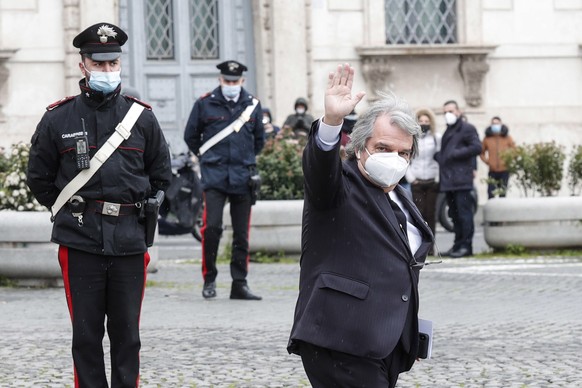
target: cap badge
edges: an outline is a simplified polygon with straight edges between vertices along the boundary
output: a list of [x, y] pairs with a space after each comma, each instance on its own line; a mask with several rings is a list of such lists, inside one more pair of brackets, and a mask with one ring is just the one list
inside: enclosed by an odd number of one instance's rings
[[232, 72], [233, 72], [237, 70], [239, 66], [236, 62], [230, 62], [228, 63], [229, 71]]
[[100, 42], [103, 43], [107, 43], [109, 37], [115, 38], [117, 36], [117, 32], [110, 26], [106, 25], [102, 25], [98, 30], [97, 33], [100, 37]]

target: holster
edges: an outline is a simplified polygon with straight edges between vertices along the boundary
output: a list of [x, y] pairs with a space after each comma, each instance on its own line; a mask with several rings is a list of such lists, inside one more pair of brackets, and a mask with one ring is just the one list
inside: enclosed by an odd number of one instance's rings
[[147, 247], [151, 247], [153, 245], [155, 233], [158, 222], [159, 209], [164, 199], [165, 194], [162, 190], [158, 190], [155, 196], [146, 199], [143, 207], [144, 211], [143, 216], [144, 214], [145, 235], [145, 239]]
[[258, 172], [258, 171], [254, 170], [254, 168], [251, 172], [250, 178], [248, 183], [250, 188], [251, 198], [251, 205], [254, 205], [259, 197], [261, 184], [261, 178]]

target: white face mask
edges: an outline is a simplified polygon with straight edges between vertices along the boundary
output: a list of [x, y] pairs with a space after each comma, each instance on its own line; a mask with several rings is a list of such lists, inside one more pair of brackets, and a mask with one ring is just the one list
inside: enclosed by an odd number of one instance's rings
[[108, 94], [114, 91], [119, 85], [121, 81], [120, 71], [109, 72], [93, 71], [91, 72], [85, 68], [85, 72], [89, 73], [89, 77], [88, 84], [90, 88], [96, 91], [99, 91], [105, 94]]
[[240, 94], [241, 90], [241, 85], [222, 85], [221, 88], [222, 93], [224, 97], [231, 99], [235, 98]]
[[305, 113], [305, 109], [303, 108], [297, 108], [296, 111], [297, 114], [301, 115]]
[[457, 120], [457, 116], [450, 112], [446, 112], [444, 116], [445, 117], [445, 121], [447, 125], [453, 125], [455, 124]]
[[[375, 183], [384, 188], [397, 184], [402, 178], [404, 176], [409, 164], [407, 160], [402, 157], [396, 152], [391, 152], [389, 153], [383, 152], [371, 154], [365, 149], [369, 156], [366, 160], [364, 167], [364, 170]], [[360, 154], [358, 151], [358, 159], [360, 158]]]

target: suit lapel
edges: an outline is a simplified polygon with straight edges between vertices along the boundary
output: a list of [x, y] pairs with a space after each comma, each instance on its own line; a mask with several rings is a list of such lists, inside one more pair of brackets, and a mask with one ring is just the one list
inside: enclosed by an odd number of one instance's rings
[[396, 186], [395, 190], [399, 198], [404, 205], [411, 216], [413, 220], [414, 224], [423, 234], [423, 241], [425, 237], [429, 237], [429, 240], [435, 239], [434, 238], [433, 234], [428, 225], [408, 195], [405, 191], [401, 186]]
[[408, 237], [406, 235], [402, 230], [394, 212], [390, 204], [386, 193], [382, 192], [381, 196], [379, 199], [380, 203], [380, 207], [384, 215], [387, 219], [390, 226], [396, 235], [398, 235], [403, 244], [406, 246], [408, 252], [410, 252]]

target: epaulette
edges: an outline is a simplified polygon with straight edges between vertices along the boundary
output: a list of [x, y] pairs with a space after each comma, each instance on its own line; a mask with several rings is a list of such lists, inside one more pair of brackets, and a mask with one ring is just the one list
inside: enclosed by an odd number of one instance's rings
[[148, 104], [140, 100], [135, 97], [127, 95], [125, 95], [123, 96], [145, 107], [146, 109], [151, 110], [152, 110], [152, 107]]
[[77, 96], [69, 96], [62, 98], [62, 99], [55, 102], [46, 107], [46, 110], [49, 111], [54, 109], [74, 99]]
[[211, 95], [211, 92], [208, 92], [204, 94], [199, 97], [199, 99], [204, 99]]

